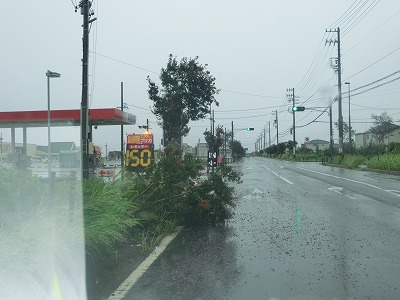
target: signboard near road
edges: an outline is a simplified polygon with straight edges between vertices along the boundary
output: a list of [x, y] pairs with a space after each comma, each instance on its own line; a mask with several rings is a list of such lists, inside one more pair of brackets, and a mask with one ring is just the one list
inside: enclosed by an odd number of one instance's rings
[[114, 168], [112, 169], [99, 169], [97, 173], [99, 175], [97, 176], [104, 177], [111, 177], [115, 175], [115, 170]]
[[128, 171], [135, 172], [142, 172], [146, 170], [150, 166], [154, 163], [154, 142], [152, 134], [132, 134], [127, 136], [125, 167]]

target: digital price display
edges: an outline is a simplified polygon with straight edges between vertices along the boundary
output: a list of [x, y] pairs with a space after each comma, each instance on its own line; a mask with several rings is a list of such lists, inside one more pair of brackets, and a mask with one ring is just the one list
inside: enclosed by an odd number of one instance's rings
[[152, 165], [154, 161], [154, 151], [153, 134], [132, 134], [127, 136], [127, 144], [125, 158], [125, 166], [127, 170], [134, 172], [141, 172], [145, 171], [148, 167]]

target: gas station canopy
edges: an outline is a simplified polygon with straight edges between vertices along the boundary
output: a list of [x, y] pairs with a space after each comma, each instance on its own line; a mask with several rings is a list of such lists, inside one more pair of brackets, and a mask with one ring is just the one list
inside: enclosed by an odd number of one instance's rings
[[[48, 113], [47, 109], [42, 111], [24, 111], [4, 112], [0, 112], [0, 128], [36, 127], [48, 127]], [[89, 126], [114, 125], [134, 125], [136, 122], [136, 116], [118, 109], [112, 108], [103, 108], [101, 109], [89, 109]], [[50, 110], [50, 123], [51, 127], [60, 126], [80, 126], [80, 109], [75, 110]]]

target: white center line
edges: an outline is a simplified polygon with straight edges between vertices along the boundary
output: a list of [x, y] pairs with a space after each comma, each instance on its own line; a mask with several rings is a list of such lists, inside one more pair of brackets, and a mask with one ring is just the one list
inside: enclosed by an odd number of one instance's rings
[[268, 167], [264, 166], [263, 167], [275, 175], [289, 184], [293, 184], [292, 182], [286, 179], [270, 169]]

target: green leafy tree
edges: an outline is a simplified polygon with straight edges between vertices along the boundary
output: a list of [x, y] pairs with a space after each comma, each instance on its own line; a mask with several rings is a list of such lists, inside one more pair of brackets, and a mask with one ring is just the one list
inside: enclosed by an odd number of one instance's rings
[[[289, 153], [291, 153], [293, 156], [293, 140], [289, 140], [286, 144], [286, 149], [288, 149]], [[298, 144], [296, 140], [295, 143], [296, 148]]]
[[194, 121], [205, 118], [210, 111], [210, 105], [214, 102], [218, 106], [215, 96], [219, 91], [215, 85], [215, 79], [207, 69], [207, 64], [201, 65], [198, 61], [198, 57], [193, 58], [183, 58], [179, 61], [171, 53], [166, 67], [161, 69], [160, 78], [161, 84], [161, 88], [147, 76], [149, 97], [153, 102], [153, 112], [156, 116], [159, 124], [164, 130], [165, 145], [172, 141], [180, 143], [182, 136], [186, 136], [190, 129], [188, 126], [189, 121]]
[[236, 140], [234, 140], [230, 142], [230, 147], [232, 151], [232, 156], [233, 160], [236, 160], [241, 158], [245, 156], [245, 151], [241, 144], [241, 142]]
[[370, 129], [371, 132], [376, 136], [379, 146], [381, 146], [382, 145], [384, 141], [385, 135], [389, 133], [392, 128], [393, 122], [393, 118], [389, 116], [386, 112], [385, 112], [380, 115], [371, 114], [371, 118], [374, 120], [373, 125]]
[[281, 142], [283, 143], [279, 143], [277, 149], [277, 154], [281, 155], [280, 156], [285, 153], [285, 151], [287, 148], [287, 142]]
[[[349, 143], [349, 127], [348, 123], [344, 122], [343, 123], [343, 140], [345, 143]], [[339, 131], [339, 124], [340, 123], [336, 122], [334, 124], [337, 130]], [[351, 130], [351, 134], [353, 138], [355, 136], [355, 132], [352, 128]]]
[[223, 145], [224, 141], [224, 132], [222, 127], [218, 126], [215, 130], [215, 134], [214, 135], [209, 131], [208, 130], [203, 133], [205, 137], [205, 140], [207, 144], [209, 151], [215, 152]]

